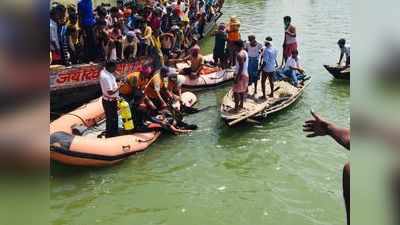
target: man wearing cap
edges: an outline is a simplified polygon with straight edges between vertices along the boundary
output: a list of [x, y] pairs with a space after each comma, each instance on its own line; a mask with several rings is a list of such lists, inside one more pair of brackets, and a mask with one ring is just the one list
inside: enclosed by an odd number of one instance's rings
[[102, 92], [102, 104], [105, 112], [106, 122], [106, 138], [114, 137], [118, 135], [118, 110], [117, 103], [119, 96], [119, 90], [121, 85], [117, 84], [116, 79], [114, 74], [117, 66], [115, 61], [107, 61], [105, 67], [100, 73], [100, 84]]
[[173, 25], [171, 28], [172, 33], [174, 36], [174, 45], [173, 47], [174, 51], [179, 52], [181, 49], [184, 37], [183, 38], [183, 33], [180, 29], [178, 25]]
[[182, 75], [178, 75], [175, 69], [171, 68], [170, 69], [168, 73], [168, 81], [167, 90], [169, 91], [170, 97], [171, 97], [176, 100], [181, 100], [182, 89], [182, 85], [183, 85], [186, 79], [186, 77]]
[[214, 63], [219, 66], [223, 68], [225, 68], [225, 48], [227, 40], [227, 34], [225, 30], [225, 25], [224, 23], [220, 23], [217, 30], [214, 35], [215, 37], [215, 43], [213, 51], [213, 55]]
[[123, 59], [127, 60], [131, 60], [135, 58], [137, 53], [137, 46], [139, 41], [138, 40], [134, 31], [129, 31], [126, 36], [127, 37], [124, 37], [122, 42], [123, 50]]
[[151, 101], [159, 110], [163, 109], [167, 107], [167, 102], [163, 97], [164, 92], [165, 94], [166, 88], [164, 81], [164, 78], [166, 78], [169, 71], [169, 68], [164, 66], [161, 69], [154, 72], [152, 77], [146, 85], [144, 92], [145, 94]]
[[272, 46], [272, 38], [268, 36], [265, 40], [265, 47], [263, 51], [262, 58], [262, 67], [261, 65], [262, 73], [262, 80], [261, 78], [262, 92], [263, 94], [262, 99], [266, 99], [266, 87], [265, 83], [268, 77], [271, 91], [269, 97], [273, 97], [274, 87], [274, 75], [278, 66], [277, 58], [278, 52], [278, 50]]

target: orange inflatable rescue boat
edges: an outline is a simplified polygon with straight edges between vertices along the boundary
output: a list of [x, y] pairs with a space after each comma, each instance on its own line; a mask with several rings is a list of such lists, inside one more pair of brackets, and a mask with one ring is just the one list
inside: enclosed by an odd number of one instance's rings
[[[97, 135], [101, 133], [104, 129], [95, 130], [99, 122], [103, 120], [105, 116], [101, 101], [101, 97], [69, 113], [62, 116], [54, 121], [50, 125], [50, 158], [63, 164], [77, 166], [83, 166], [94, 167], [111, 165], [121, 161], [138, 152], [143, 151], [149, 147], [160, 136], [160, 132], [137, 133], [124, 135], [111, 138], [98, 138]], [[91, 132], [84, 132], [83, 134], [75, 135], [73, 129], [80, 126], [89, 129], [95, 129]]]

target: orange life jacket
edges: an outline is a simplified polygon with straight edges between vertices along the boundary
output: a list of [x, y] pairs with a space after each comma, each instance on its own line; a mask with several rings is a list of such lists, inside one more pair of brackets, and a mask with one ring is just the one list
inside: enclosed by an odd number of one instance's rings
[[[133, 90], [133, 88], [137, 88], [139, 90], [144, 90], [144, 88], [146, 84], [146, 80], [142, 78], [141, 79], [140, 72], [134, 72], [129, 74], [128, 73], [127, 80], [128, 82], [123, 84], [120, 89], [120, 93], [124, 95], [131, 95]], [[136, 79], [136, 84], [133, 83], [134, 79]], [[136, 87], [133, 86], [135, 85]]]

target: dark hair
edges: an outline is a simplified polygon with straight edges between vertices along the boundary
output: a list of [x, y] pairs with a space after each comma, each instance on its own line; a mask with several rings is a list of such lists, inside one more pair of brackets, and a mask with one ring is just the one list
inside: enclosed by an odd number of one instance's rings
[[293, 49], [292, 51], [292, 55], [298, 55], [298, 53], [299, 53], [297, 49]]
[[234, 43], [236, 47], [243, 48], [244, 47], [244, 43], [243, 40], [240, 39], [240, 40], [235, 41]]
[[345, 45], [346, 44], [346, 40], [343, 38], [339, 40], [338, 39], [338, 44], [341, 45]]
[[110, 72], [114, 72], [111, 70], [115, 70], [115, 69], [117, 65], [116, 61], [112, 60], [107, 60], [109, 61], [106, 61], [105, 65], [105, 69]]
[[286, 16], [282, 19], [284, 19], [284, 21], [289, 21], [290, 22], [291, 21], [291, 17], [290, 16]]
[[161, 66], [160, 73], [162, 75], [166, 75], [170, 70], [168, 67], [164, 66], [162, 68]]
[[250, 35], [249, 34], [248, 39], [253, 40], [257, 39], [256, 38], [255, 35]]

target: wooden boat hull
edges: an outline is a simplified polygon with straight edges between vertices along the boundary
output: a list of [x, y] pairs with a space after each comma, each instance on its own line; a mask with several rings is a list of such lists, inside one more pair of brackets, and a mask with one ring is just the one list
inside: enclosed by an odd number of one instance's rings
[[336, 66], [324, 65], [325, 69], [333, 76], [335, 77], [333, 78], [344, 80], [350, 80], [350, 69], [343, 70], [343, 68], [341, 67]]
[[[224, 96], [220, 109], [221, 117], [228, 126], [232, 126], [236, 124], [249, 121], [249, 122], [258, 120], [256, 119], [264, 118], [271, 114], [281, 111], [288, 107], [297, 101], [303, 93], [306, 87], [310, 84], [310, 80], [307, 80], [301, 88], [296, 88], [290, 84], [284, 81], [275, 82], [275, 87], [281, 87], [276, 91], [274, 93], [274, 98], [268, 98], [268, 100], [259, 100], [252, 98], [248, 97], [245, 101], [244, 108], [241, 112], [237, 113], [233, 113], [229, 112], [234, 108], [233, 94], [232, 89]], [[251, 87], [248, 93], [253, 93], [254, 89]], [[261, 89], [259, 88], [258, 93], [261, 93]], [[259, 87], [261, 86], [260, 80], [258, 86]], [[266, 84], [267, 89], [270, 84]]]

